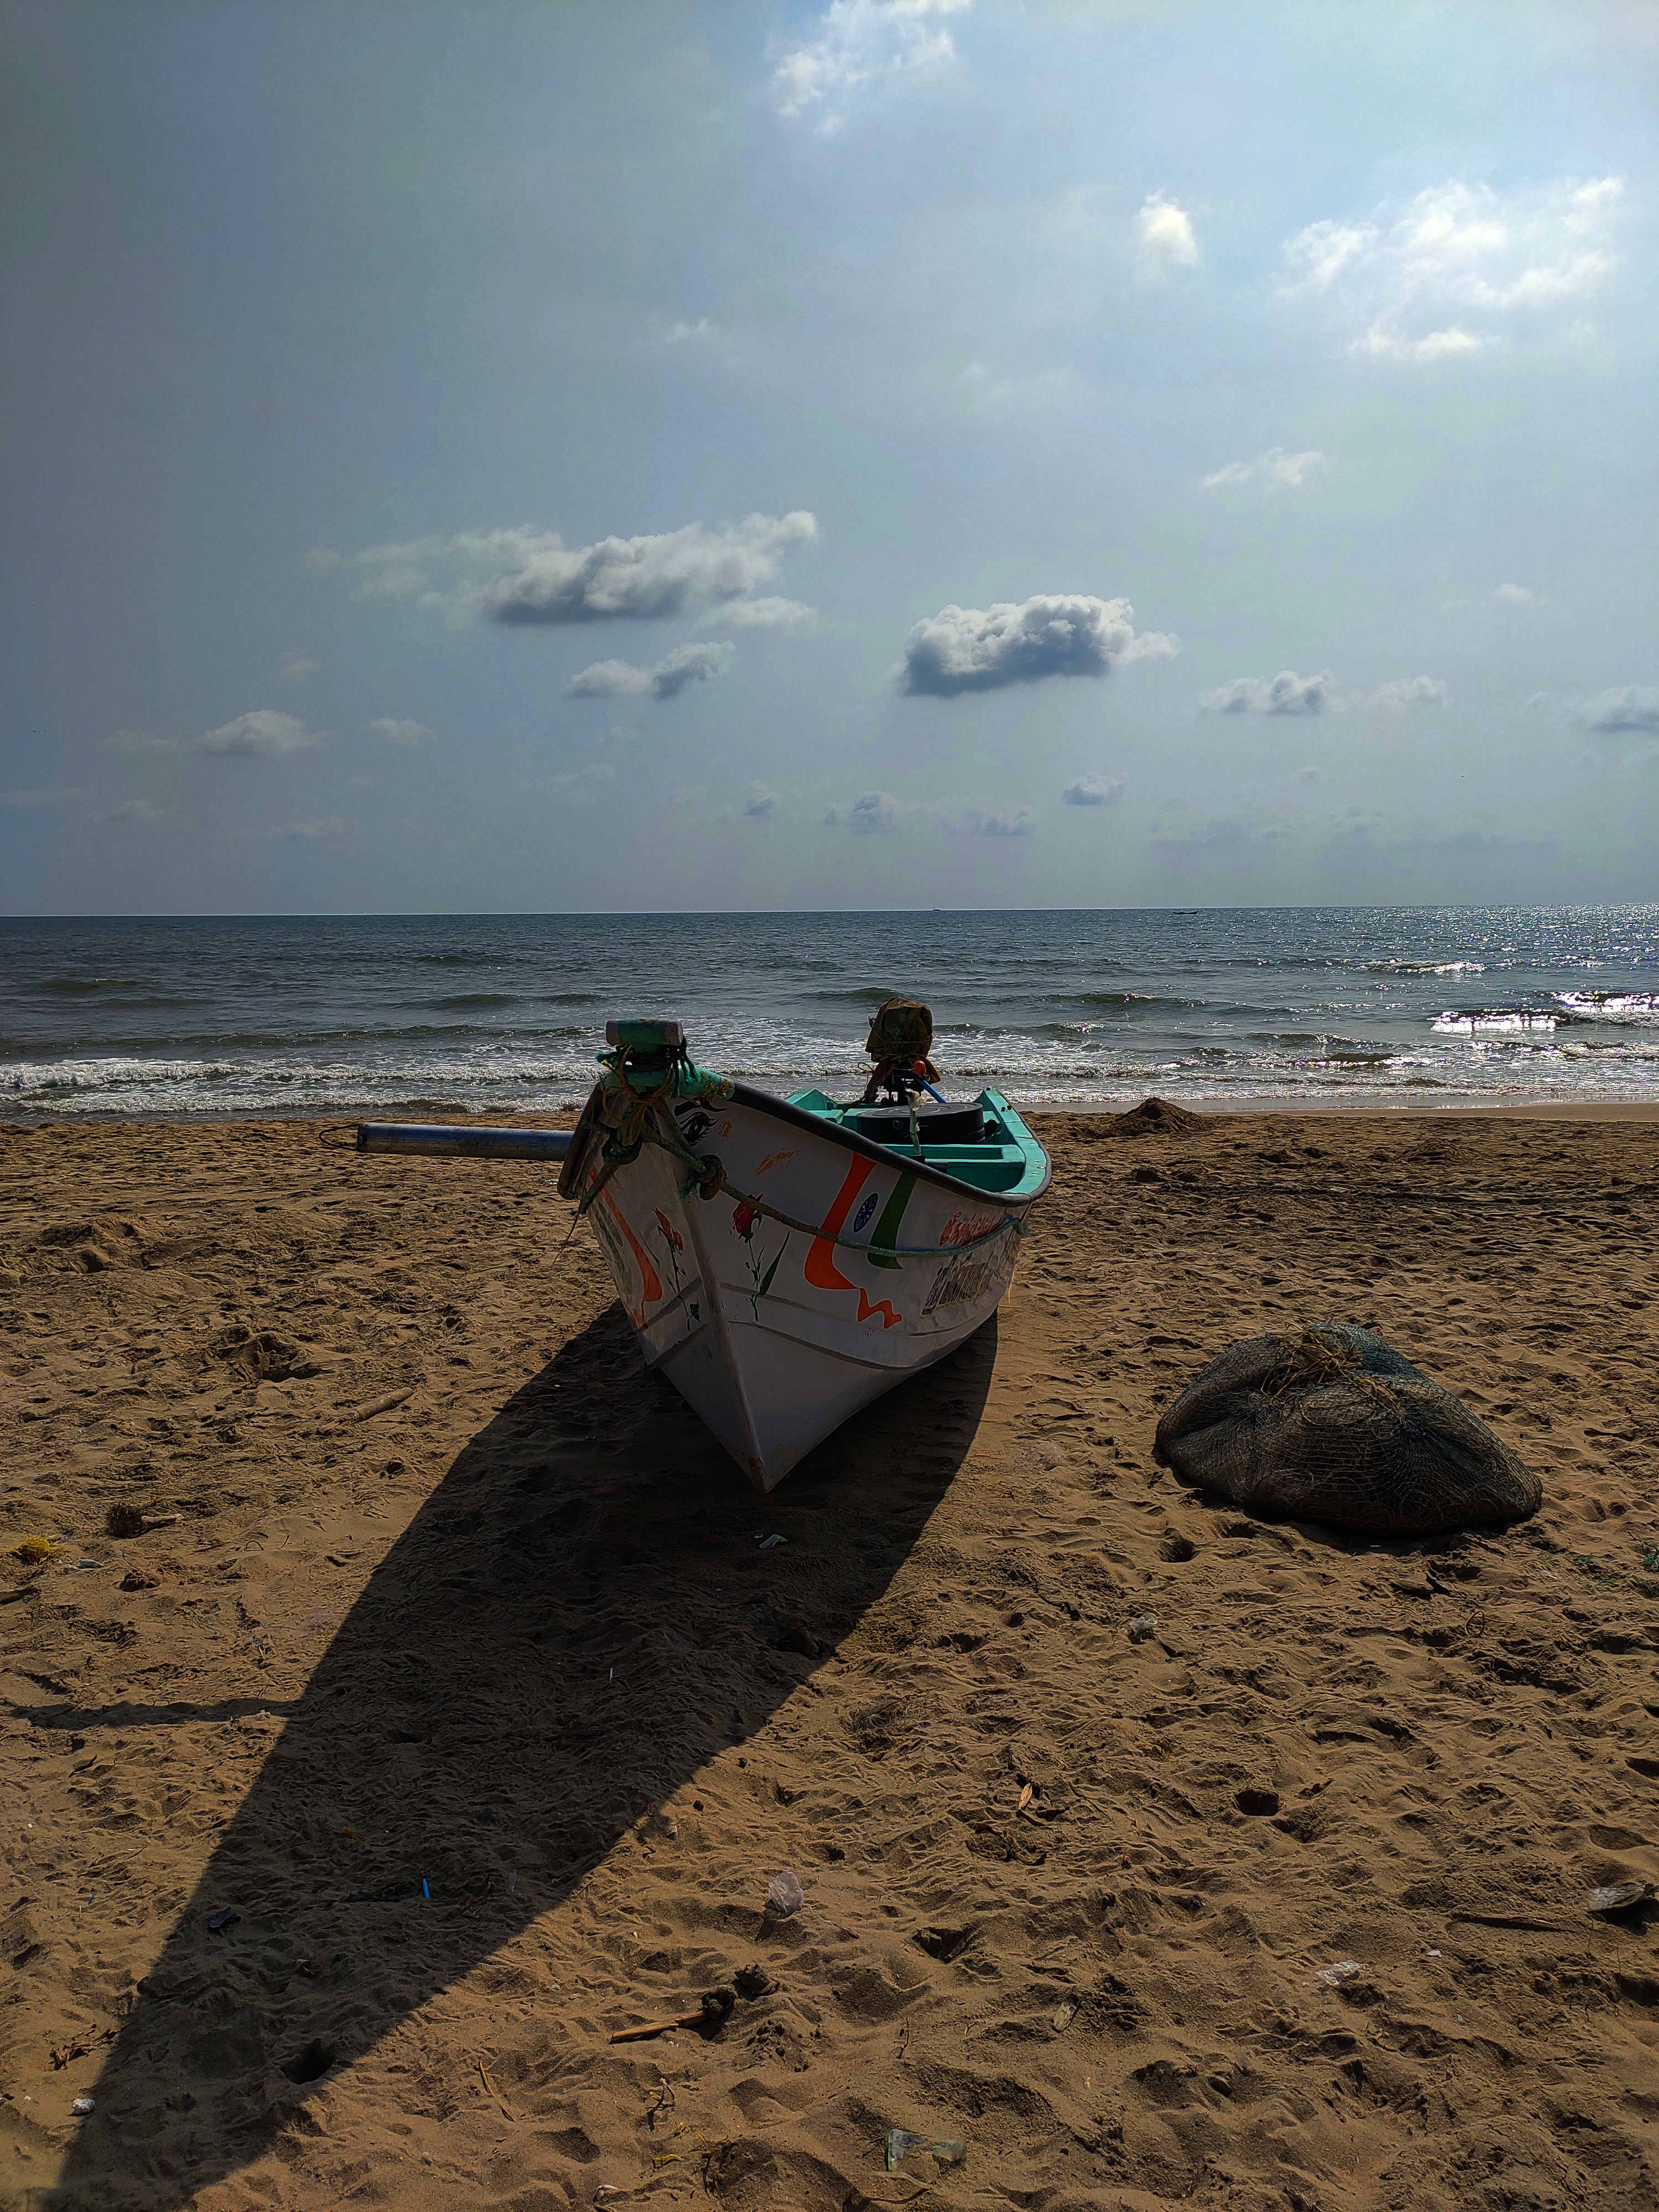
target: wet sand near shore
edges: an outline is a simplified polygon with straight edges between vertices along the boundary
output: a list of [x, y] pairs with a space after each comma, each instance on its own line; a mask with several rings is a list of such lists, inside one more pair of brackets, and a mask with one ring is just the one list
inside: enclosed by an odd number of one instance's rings
[[[1109, 1115], [1034, 1115], [1056, 1173], [998, 1322], [845, 1429], [763, 1501], [638, 1358], [596, 1247], [538, 1168], [325, 1152], [304, 1121], [65, 1127], [0, 1132], [0, 1553], [42, 1536], [52, 1559], [0, 1558], [1, 2204], [70, 2209], [715, 2204], [826, 2212], [871, 2203], [1271, 2212], [1625, 2212], [1659, 2198], [1659, 1905], [1591, 1914], [1592, 1887], [1659, 1880], [1659, 1109], [1232, 1115], [1127, 1140]], [[1382, 1546], [1185, 1492], [1149, 1456], [1156, 1416], [1209, 1355], [1243, 1335], [1331, 1316], [1368, 1323], [1484, 1416], [1545, 1481], [1543, 1510], [1518, 1528]], [[614, 2030], [684, 2015], [750, 1965], [763, 1972], [720, 2030], [611, 2045]], [[889, 2129], [967, 2144], [961, 2162], [919, 2147], [884, 2170]], [[805, 1895], [786, 1917], [766, 1898], [784, 1868]], [[131, 1508], [143, 1533], [106, 1534], [111, 1507]]]

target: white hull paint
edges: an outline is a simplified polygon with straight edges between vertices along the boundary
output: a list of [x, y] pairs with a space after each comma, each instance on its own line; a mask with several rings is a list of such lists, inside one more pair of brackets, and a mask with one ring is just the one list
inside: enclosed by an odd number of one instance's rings
[[[739, 1085], [727, 1104], [676, 1109], [679, 1128], [696, 1153], [717, 1157], [730, 1183], [821, 1231], [809, 1236], [735, 1203], [730, 1194], [680, 1196], [686, 1166], [658, 1144], [612, 1172], [587, 1210], [647, 1364], [661, 1369], [763, 1492], [844, 1421], [912, 1373], [947, 1355], [992, 1316], [1008, 1286], [1022, 1237], [1012, 1227], [984, 1238], [1006, 1216], [1023, 1221], [1041, 1191], [1005, 1198], [922, 1168], [897, 1149], [857, 1142], [805, 1113]], [[599, 1172], [597, 1142], [575, 1166], [574, 1188], [584, 1191]], [[879, 1246], [941, 1248], [919, 1258], [880, 1249]], [[878, 1246], [866, 1251], [832, 1242], [837, 1236]]]

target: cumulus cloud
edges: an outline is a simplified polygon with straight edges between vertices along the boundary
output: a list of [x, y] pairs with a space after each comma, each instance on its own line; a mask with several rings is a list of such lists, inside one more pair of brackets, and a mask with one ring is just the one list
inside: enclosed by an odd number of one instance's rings
[[320, 664], [300, 648], [290, 648], [280, 656], [276, 665], [276, 673], [285, 681], [301, 683], [318, 672]]
[[1235, 714], [1258, 713], [1276, 715], [1308, 715], [1325, 712], [1337, 703], [1334, 677], [1328, 670], [1305, 678], [1286, 669], [1270, 680], [1245, 676], [1199, 696], [1200, 709], [1206, 713]]
[[1659, 685], [1629, 685], [1609, 689], [1584, 702], [1576, 714], [1580, 727], [1594, 733], [1613, 735], [1659, 733]]
[[1195, 265], [1200, 257], [1189, 214], [1159, 191], [1147, 196], [1138, 213], [1134, 223], [1138, 270], [1144, 277], [1160, 278], [1173, 268]]
[[1022, 837], [1034, 834], [1037, 826], [1036, 817], [1030, 809], [1022, 807], [1017, 810], [973, 809], [969, 814], [967, 825], [971, 835], [990, 837]]
[[772, 580], [785, 551], [817, 536], [817, 521], [810, 512], [796, 510], [778, 517], [757, 514], [713, 531], [694, 523], [671, 532], [602, 538], [585, 546], [568, 548], [558, 533], [524, 526], [473, 532], [373, 547], [346, 557], [320, 548], [307, 557], [314, 567], [354, 571], [358, 598], [407, 598], [461, 619], [477, 617], [509, 625], [544, 626], [676, 617], [697, 602], [736, 603]]
[[863, 793], [848, 805], [830, 807], [823, 817], [828, 826], [844, 826], [859, 834], [877, 834], [895, 831], [905, 819], [921, 811], [884, 791], [875, 790]]
[[1346, 704], [1353, 708], [1380, 708], [1398, 710], [1417, 708], [1445, 706], [1449, 700], [1449, 690], [1445, 681], [1425, 676], [1396, 678], [1384, 682], [1371, 692], [1350, 694]]
[[1127, 779], [1121, 776], [1114, 777], [1090, 775], [1076, 780], [1064, 787], [1061, 799], [1069, 806], [1097, 806], [1117, 805], [1127, 789]]
[[999, 603], [981, 611], [949, 605], [936, 616], [915, 624], [905, 641], [900, 684], [907, 695], [949, 697], [969, 691], [984, 691], [1055, 675], [1103, 677], [1121, 661], [1172, 656], [1179, 648], [1177, 639], [1160, 632], [1135, 633], [1130, 602], [1073, 594], [1046, 594], [1019, 603]]
[[1329, 669], [1305, 677], [1286, 669], [1269, 680], [1244, 676], [1199, 696], [1199, 708], [1205, 713], [1237, 714], [1250, 713], [1288, 716], [1382, 708], [1393, 710], [1445, 705], [1450, 695], [1444, 681], [1424, 675], [1389, 679], [1370, 692], [1340, 693]]
[[1200, 479], [1200, 489], [1210, 489], [1260, 483], [1272, 489], [1300, 489], [1310, 476], [1329, 466], [1328, 457], [1317, 449], [1292, 453], [1275, 446], [1261, 453], [1253, 461], [1231, 463]]
[[620, 696], [651, 695], [661, 699], [675, 699], [690, 683], [710, 680], [721, 673], [732, 658], [736, 650], [729, 641], [681, 644], [653, 665], [641, 666], [615, 659], [595, 663], [578, 672], [566, 687], [567, 696], [576, 697]]
[[94, 817], [97, 821], [123, 824], [147, 823], [161, 819], [166, 811], [144, 798], [136, 798], [118, 804]]
[[750, 599], [734, 599], [714, 609], [703, 618], [706, 624], [767, 629], [787, 629], [814, 621], [814, 609], [802, 603], [783, 597], [769, 596]]
[[1614, 177], [1498, 188], [1454, 180], [1422, 191], [1402, 209], [1378, 209], [1368, 218], [1317, 221], [1285, 242], [1280, 292], [1286, 296], [1325, 301], [1356, 356], [1411, 365], [1428, 365], [1490, 353], [1530, 334], [1567, 331], [1607, 283], [1619, 261], [1612, 240], [1623, 185]]
[[954, 42], [942, 19], [966, 11], [972, 0], [832, 0], [811, 40], [781, 54], [774, 70], [771, 94], [778, 113], [788, 118], [816, 112], [818, 129], [827, 136], [842, 126], [853, 99], [867, 88], [914, 80], [949, 64], [955, 58]]
[[738, 807], [721, 815], [719, 820], [728, 825], [749, 823], [767, 824], [775, 817], [781, 803], [776, 794], [764, 786], [751, 787], [750, 793]]
[[1529, 587], [1504, 581], [1496, 587], [1492, 595], [1500, 603], [1510, 605], [1528, 605], [1538, 603], [1540, 595]]
[[416, 748], [432, 740], [435, 734], [431, 728], [416, 720], [382, 717], [371, 720], [368, 725], [368, 730], [387, 742], [405, 748]]
[[617, 770], [608, 763], [594, 763], [576, 769], [539, 778], [520, 781], [514, 787], [524, 793], [555, 796], [569, 804], [590, 805], [604, 795], [606, 788], [615, 780]]
[[221, 757], [266, 757], [286, 755], [313, 747], [321, 741], [321, 733], [310, 729], [295, 717], [276, 710], [264, 709], [248, 712], [220, 726], [200, 734], [190, 742], [192, 750]]

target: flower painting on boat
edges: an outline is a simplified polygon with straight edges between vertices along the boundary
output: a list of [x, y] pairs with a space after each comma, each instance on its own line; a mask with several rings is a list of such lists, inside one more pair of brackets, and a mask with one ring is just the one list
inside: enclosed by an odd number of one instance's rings
[[789, 1237], [787, 1231], [769, 1264], [763, 1265], [762, 1255], [754, 1249], [754, 1229], [759, 1209], [752, 1203], [744, 1200], [738, 1205], [732, 1213], [732, 1225], [745, 1246], [744, 1261], [752, 1286], [748, 1295], [752, 1314], [758, 1321], [758, 1302], [769, 1293]]
[[[672, 1278], [673, 1295], [679, 1296], [684, 1288], [685, 1279], [679, 1261], [685, 1250], [684, 1240], [661, 1208], [653, 1209], [658, 1231], [665, 1242], [666, 1263]], [[693, 1322], [701, 1319], [701, 1308], [696, 1301], [688, 1301], [688, 1312]]]

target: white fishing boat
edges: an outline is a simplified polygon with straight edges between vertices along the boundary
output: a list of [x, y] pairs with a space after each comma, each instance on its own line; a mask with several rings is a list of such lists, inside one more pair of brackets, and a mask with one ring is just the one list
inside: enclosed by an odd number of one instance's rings
[[864, 1099], [844, 1104], [813, 1090], [781, 1098], [707, 1073], [690, 1060], [679, 1024], [665, 1021], [611, 1023], [604, 1073], [574, 1133], [363, 1125], [361, 1149], [531, 1158], [563, 1149], [559, 1188], [595, 1227], [647, 1364], [660, 1368], [763, 1492], [852, 1414], [962, 1343], [993, 1314], [1007, 1288], [1030, 1213], [1051, 1180], [1048, 1156], [1004, 1097], [987, 1089], [969, 1104], [945, 1103], [933, 1085], [927, 1010], [890, 1001], [871, 1037], [921, 1045], [919, 1052], [883, 1053]]

